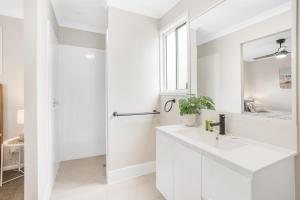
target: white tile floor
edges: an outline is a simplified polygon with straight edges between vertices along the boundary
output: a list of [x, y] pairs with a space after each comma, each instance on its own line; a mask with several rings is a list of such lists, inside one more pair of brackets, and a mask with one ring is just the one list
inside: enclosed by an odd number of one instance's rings
[[155, 174], [152, 174], [140, 177], [116, 184], [109, 185], [105, 184], [105, 170], [103, 166], [105, 162], [105, 157], [94, 157], [92, 158], [84, 159], [64, 162], [61, 164], [53, 191], [51, 200], [164, 200], [164, 199], [155, 187]]

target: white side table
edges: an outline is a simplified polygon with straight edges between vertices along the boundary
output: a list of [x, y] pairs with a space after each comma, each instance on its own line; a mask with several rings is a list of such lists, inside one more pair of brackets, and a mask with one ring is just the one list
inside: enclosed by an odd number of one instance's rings
[[[24, 142], [20, 142], [19, 137], [14, 137], [16, 138], [12, 138], [5, 141], [4, 142], [1, 146], [1, 166], [0, 172], [1, 170], [0, 177], [0, 187], [2, 187], [2, 185], [17, 179], [23, 177], [24, 175], [24, 171], [22, 171], [21, 166], [21, 152], [23, 148], [24, 150]], [[4, 153], [4, 148], [13, 149], [17, 152], [18, 152], [18, 167], [17, 171], [22, 173], [18, 176], [10, 179], [6, 181], [3, 181], [3, 177]]]

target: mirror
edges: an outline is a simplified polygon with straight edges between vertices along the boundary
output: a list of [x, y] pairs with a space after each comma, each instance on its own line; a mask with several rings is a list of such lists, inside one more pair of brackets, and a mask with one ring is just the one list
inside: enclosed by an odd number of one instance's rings
[[253, 41], [242, 44], [243, 82], [244, 80], [243, 92], [244, 96], [243, 100], [244, 104], [244, 113], [249, 115], [290, 120], [292, 119], [292, 89], [291, 60], [291, 32], [289, 29], [288, 31], [282, 32]]
[[292, 21], [291, 0], [239, 1], [241, 0], [228, 0], [222, 2], [214, 8], [194, 19], [190, 22], [191, 34], [191, 67], [197, 68], [197, 92], [198, 96], [209, 96], [214, 100], [217, 111], [233, 113], [239, 113], [256, 117], [273, 118], [285, 120], [292, 120], [293, 94], [293, 79], [292, 50]]

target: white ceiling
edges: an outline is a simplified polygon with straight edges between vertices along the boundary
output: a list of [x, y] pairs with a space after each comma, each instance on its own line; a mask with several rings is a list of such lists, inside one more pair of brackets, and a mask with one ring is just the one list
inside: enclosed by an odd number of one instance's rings
[[129, 11], [154, 18], [160, 18], [168, 11], [180, 1], [181, 0], [107, 0], [108, 5], [114, 7]]
[[221, 3], [217, 6], [196, 19], [191, 22], [191, 27], [198, 31], [197, 34], [198, 45], [199, 45], [212, 40], [246, 27], [264, 20], [271, 17], [290, 10], [291, 6], [291, 0], [226, 0]]
[[24, 0], [0, 0], [0, 15], [8, 16], [13, 17], [20, 18], [24, 18]]
[[276, 40], [281, 39], [286, 39], [286, 41], [283, 45], [283, 46], [287, 46], [287, 50], [291, 53], [291, 31], [287, 31], [280, 33], [276, 34], [263, 38], [253, 41], [243, 44], [243, 59], [246, 61], [253, 61], [253, 57], [254, 58], [275, 53], [278, 48], [279, 48], [279, 44], [276, 43]]
[[107, 5], [105, 0], [52, 0], [52, 2], [59, 25], [61, 26], [84, 30], [87, 31], [101, 33], [105, 33], [107, 25]]
[[84, 30], [93, 32], [102, 33], [106, 33], [107, 21], [107, 6], [115, 7], [120, 9], [155, 18], [159, 18], [165, 14], [169, 10], [177, 3], [181, 0], [106, 0], [52, 0], [53, 5], [59, 25], [62, 26]]

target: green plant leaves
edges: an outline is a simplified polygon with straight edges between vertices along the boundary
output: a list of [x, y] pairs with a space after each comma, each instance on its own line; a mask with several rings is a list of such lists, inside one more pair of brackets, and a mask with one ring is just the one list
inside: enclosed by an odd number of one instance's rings
[[215, 105], [213, 101], [210, 97], [204, 96], [197, 97], [191, 96], [189, 97], [184, 99], [180, 99], [179, 101], [180, 115], [189, 115], [194, 114], [199, 115], [201, 111], [201, 109], [208, 109], [213, 110], [215, 109]]

